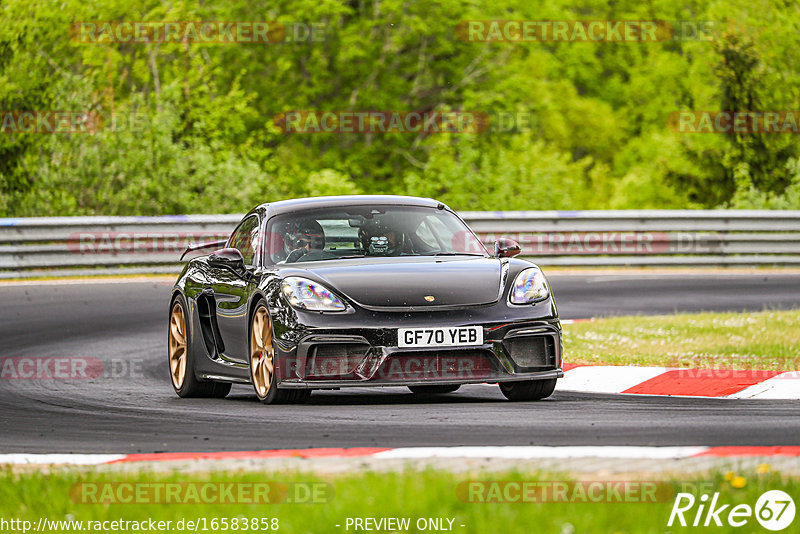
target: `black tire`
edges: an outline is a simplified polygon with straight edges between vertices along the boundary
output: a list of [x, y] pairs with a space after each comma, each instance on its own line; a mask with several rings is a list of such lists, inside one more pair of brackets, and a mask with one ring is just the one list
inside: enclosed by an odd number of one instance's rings
[[173, 341], [172, 335], [168, 331], [168, 368], [170, 372], [170, 381], [177, 395], [183, 398], [224, 398], [230, 391], [231, 387], [230, 383], [201, 380], [197, 378], [195, 371], [195, 363], [192, 355], [191, 344], [191, 321], [188, 314], [188, 308], [183, 294], [178, 294], [173, 300], [170, 307], [170, 328], [172, 328], [172, 319], [176, 308], [180, 308], [184, 321], [185, 349], [184, 347], [185, 369], [181, 385], [178, 385], [172, 375], [171, 359], [171, 345]]
[[553, 392], [555, 388], [557, 379], [547, 379], [545, 380], [537, 380], [513, 382], [500, 383], [500, 387], [501, 391], [506, 398], [511, 401], [525, 401], [540, 400], [549, 397]]
[[311, 389], [294, 389], [290, 390], [280, 390], [285, 392], [286, 396], [283, 402], [287, 404], [301, 404], [305, 403], [310, 399], [311, 393]]
[[452, 385], [430, 385], [408, 386], [412, 393], [420, 395], [433, 395], [450, 393], [457, 391], [461, 387], [459, 383]]
[[206, 396], [210, 398], [225, 398], [229, 393], [232, 387], [231, 383], [220, 382], [216, 381], [204, 381], [203, 384], [211, 384], [210, 392]]
[[[251, 380], [257, 399], [263, 404], [291, 404], [307, 402], [311, 394], [311, 390], [307, 389], [280, 389], [276, 386], [278, 381], [274, 356], [274, 348], [271, 347], [273, 354], [272, 358], [273, 370], [270, 375], [269, 385], [265, 395], [262, 395], [256, 383], [256, 379], [254, 371], [253, 344], [254, 341], [253, 330], [254, 323], [256, 316], [262, 308], [265, 313], [265, 320], [269, 322], [270, 331], [272, 327], [271, 319], [267, 310], [265, 301], [262, 299], [257, 302], [249, 319], [248, 338], [248, 345], [250, 352], [248, 359], [250, 368], [250, 374]], [[273, 333], [270, 332], [270, 346]]]
[[309, 399], [312, 391], [308, 389], [280, 389], [274, 386], [273, 383], [266, 397], [261, 398], [256, 390], [256, 395], [259, 401], [263, 404], [305, 404]]

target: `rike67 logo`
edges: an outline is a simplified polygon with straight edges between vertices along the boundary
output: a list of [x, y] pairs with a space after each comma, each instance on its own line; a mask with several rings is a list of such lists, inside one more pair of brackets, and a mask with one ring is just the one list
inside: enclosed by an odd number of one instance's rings
[[796, 514], [795, 504], [791, 496], [780, 490], [770, 490], [760, 496], [753, 507], [748, 504], [738, 504], [734, 506], [719, 502], [720, 493], [716, 492], [710, 498], [708, 494], [703, 494], [698, 499], [690, 493], [677, 493], [668, 521], [667, 526], [679, 525], [684, 526], [703, 527], [727, 525], [733, 527], [741, 527], [749, 524], [753, 518], [764, 528], [773, 531], [779, 531], [785, 529], [792, 524]]

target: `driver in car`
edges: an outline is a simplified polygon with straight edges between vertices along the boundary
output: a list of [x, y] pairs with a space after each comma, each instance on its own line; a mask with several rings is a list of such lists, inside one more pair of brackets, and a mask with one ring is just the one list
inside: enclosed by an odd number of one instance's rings
[[323, 251], [325, 244], [325, 237], [323, 228], [316, 220], [310, 219], [301, 219], [291, 223], [284, 236], [285, 251], [289, 252], [284, 263], [292, 263], [297, 261], [304, 256], [315, 251]]

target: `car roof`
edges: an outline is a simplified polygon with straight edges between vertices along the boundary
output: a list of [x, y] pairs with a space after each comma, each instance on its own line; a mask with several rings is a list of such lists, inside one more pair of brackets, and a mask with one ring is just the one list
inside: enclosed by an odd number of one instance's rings
[[284, 200], [262, 204], [252, 211], [261, 209], [266, 210], [269, 216], [292, 212], [305, 209], [353, 206], [388, 205], [405, 206], [436, 207], [448, 208], [444, 204], [434, 199], [409, 196], [389, 195], [343, 195], [339, 196], [331, 196], [313, 197]]

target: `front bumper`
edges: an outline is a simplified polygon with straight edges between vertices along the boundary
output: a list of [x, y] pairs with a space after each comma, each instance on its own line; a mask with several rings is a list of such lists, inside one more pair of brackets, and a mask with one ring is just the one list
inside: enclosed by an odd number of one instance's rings
[[308, 329], [296, 342], [283, 339], [275, 339], [276, 371], [280, 379], [278, 388], [303, 388], [322, 389], [373, 386], [399, 386], [489, 383], [560, 378], [564, 375], [561, 366], [562, 341], [560, 324], [556, 319], [484, 324], [484, 345], [452, 348], [424, 348], [404, 349], [397, 347], [397, 327], [362, 328], [357, 331], [315, 328]]
[[321, 380], [307, 381], [291, 380], [281, 381], [278, 387], [282, 389], [336, 389], [348, 387], [379, 387], [412, 386], [439, 384], [443, 385], [456, 384], [462, 385], [467, 384], [495, 383], [519, 381], [554, 379], [562, 378], [564, 374], [561, 368], [553, 370], [529, 373], [522, 375], [505, 376], [490, 380], [484, 379], [445, 379], [437, 380], [423, 379], [413, 380], [409, 379], [400, 381], [394, 380], [362, 380], [358, 381], [348, 380]]

